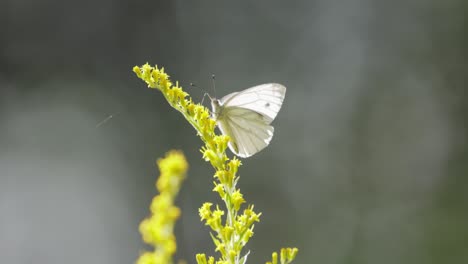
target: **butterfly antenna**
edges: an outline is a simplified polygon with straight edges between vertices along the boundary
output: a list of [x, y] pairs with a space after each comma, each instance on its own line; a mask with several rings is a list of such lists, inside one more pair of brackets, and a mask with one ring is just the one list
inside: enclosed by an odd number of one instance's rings
[[192, 87], [195, 87], [199, 89], [203, 92], [204, 92], [201, 102], [202, 106], [204, 101], [204, 100], [207, 95], [210, 99], [210, 100], [212, 99], [208, 92], [207, 92], [201, 88], [197, 86], [193, 83], [190, 83], [191, 88]]
[[212, 78], [213, 92], [216, 98], [216, 91], [215, 80], [215, 76], [216, 75], [212, 74]]

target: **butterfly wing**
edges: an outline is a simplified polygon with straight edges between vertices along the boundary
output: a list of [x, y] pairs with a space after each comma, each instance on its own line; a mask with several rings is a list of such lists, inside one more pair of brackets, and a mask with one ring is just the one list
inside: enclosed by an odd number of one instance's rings
[[268, 125], [274, 120], [282, 105], [287, 88], [280, 84], [274, 83], [268, 83], [249, 88], [240, 92], [232, 93], [224, 97], [220, 100], [220, 104], [226, 109], [233, 107], [237, 107], [252, 110], [264, 116], [269, 119]]
[[213, 105], [213, 112], [217, 113], [217, 124], [222, 133], [230, 137], [229, 147], [233, 153], [240, 157], [246, 158], [251, 156], [260, 151], [268, 145], [273, 137], [274, 128], [269, 124], [274, 120], [282, 105], [286, 93], [286, 89], [282, 84], [270, 83], [256, 86], [242, 91], [229, 94], [221, 99]]
[[269, 125], [271, 119], [250, 109], [238, 107], [230, 107], [223, 110], [224, 112], [223, 116], [217, 122], [219, 128], [223, 134], [228, 135], [231, 139], [228, 145], [232, 152], [238, 156], [244, 158], [251, 156], [265, 148], [270, 142], [273, 136], [274, 128]]

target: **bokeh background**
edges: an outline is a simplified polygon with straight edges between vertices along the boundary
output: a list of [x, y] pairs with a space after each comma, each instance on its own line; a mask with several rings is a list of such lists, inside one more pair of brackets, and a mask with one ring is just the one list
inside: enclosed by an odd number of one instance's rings
[[[247, 1], [41, 0], [1, 0], [0, 8], [0, 262], [13, 264], [34, 263], [133, 263], [145, 247], [138, 232], [139, 222], [148, 215], [149, 202], [156, 193], [154, 183], [158, 173], [154, 161], [172, 148], [183, 150], [190, 162], [190, 173], [177, 202], [184, 212], [177, 226], [179, 248], [177, 257], [194, 264], [194, 254], [201, 252], [214, 254], [208, 228], [199, 221], [197, 209], [204, 202], [218, 199], [212, 188], [212, 170], [199, 153], [201, 143], [191, 126], [166, 103], [159, 92], [148, 89], [131, 71], [132, 67], [147, 62], [160, 65], [199, 101], [203, 92], [189, 86], [190, 81], [211, 92], [211, 73], [216, 75], [218, 96], [268, 82], [280, 82], [288, 87], [284, 105], [275, 122], [275, 137], [267, 149], [244, 161], [239, 185], [246, 198], [263, 216], [248, 247], [251, 251], [248, 263], [264, 263], [273, 251], [285, 246], [296, 246], [301, 250], [295, 263], [468, 263], [468, 100], [468, 2], [463, 0], [389, 1], [354, 0], [344, 1]], [[111, 120], [96, 126], [112, 114]]]

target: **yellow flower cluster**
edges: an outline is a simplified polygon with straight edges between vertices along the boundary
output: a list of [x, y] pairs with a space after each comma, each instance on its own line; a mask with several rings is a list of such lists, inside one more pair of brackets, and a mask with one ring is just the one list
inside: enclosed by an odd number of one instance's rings
[[173, 233], [174, 225], [180, 214], [180, 209], [174, 205], [174, 201], [178, 193], [182, 183], [185, 178], [188, 168], [188, 164], [183, 154], [177, 151], [172, 151], [167, 153], [165, 158], [158, 160], [157, 164], [161, 173], [156, 183], [157, 190], [159, 191], [159, 195], [154, 198], [151, 204], [151, 216], [140, 223], [140, 232], [145, 242], [151, 245], [156, 249], [152, 252], [146, 252], [141, 255], [137, 261], [137, 264], [166, 264], [173, 263], [172, 257], [176, 250], [176, 240]]
[[196, 130], [201, 138], [207, 146], [204, 152], [204, 156], [209, 157], [211, 161], [218, 165], [227, 160], [227, 155], [216, 156], [221, 152], [226, 149], [229, 138], [222, 136], [217, 136], [214, 131], [216, 123], [212, 118], [211, 120], [209, 111], [202, 105], [193, 103], [192, 98], [187, 98], [188, 94], [182, 90], [176, 82], [175, 86], [169, 79], [169, 76], [164, 72], [164, 68], [159, 69], [146, 64], [140, 67], [136, 66], [132, 69], [137, 75], [140, 78], [148, 84], [148, 87], [160, 90], [170, 105], [177, 110], [182, 113], [187, 120]]
[[221, 256], [217, 261], [212, 257], [207, 257], [203, 254], [197, 254], [196, 259], [199, 264], [234, 264], [245, 263], [248, 253], [242, 256], [242, 250], [253, 234], [254, 223], [259, 221], [260, 214], [255, 212], [252, 205], [241, 211], [241, 206], [245, 201], [240, 191], [236, 186], [239, 179], [237, 175], [238, 169], [241, 163], [237, 158], [229, 159], [226, 153], [229, 137], [215, 134], [216, 121], [211, 118], [209, 110], [199, 104], [195, 104], [188, 95], [177, 83], [173, 85], [163, 68], [153, 67], [147, 64], [140, 67], [136, 66], [132, 69], [139, 78], [146, 82], [149, 88], [159, 89], [170, 105], [181, 113], [192, 126], [205, 144], [201, 149], [204, 159], [209, 162], [215, 170], [214, 178], [216, 179], [213, 191], [217, 192], [225, 205], [225, 211], [216, 206], [215, 210], [211, 209], [212, 203], [205, 203], [199, 210], [200, 217], [216, 234], [211, 236], [216, 247], [216, 251], [220, 252]]
[[[280, 252], [280, 264], [288, 264], [292, 262], [295, 258], [298, 252], [298, 249], [296, 248], [282, 248]], [[278, 256], [277, 252], [274, 252], [272, 255], [272, 261], [270, 262], [265, 263], [267, 264], [278, 264]]]

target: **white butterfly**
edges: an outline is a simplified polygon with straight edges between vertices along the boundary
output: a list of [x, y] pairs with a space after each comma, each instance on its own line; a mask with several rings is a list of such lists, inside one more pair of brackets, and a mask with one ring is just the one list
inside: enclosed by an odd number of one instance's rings
[[273, 83], [269, 83], [252, 87], [242, 91], [229, 94], [220, 99], [212, 98], [211, 101], [213, 116], [221, 133], [230, 137], [229, 147], [234, 154], [243, 158], [250, 157], [265, 148], [270, 142], [273, 136], [274, 127], [269, 124], [274, 120], [282, 105], [287, 88], [280, 84]]

